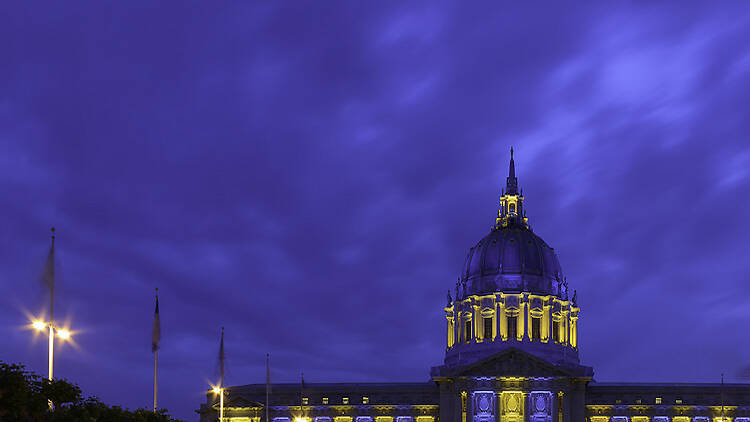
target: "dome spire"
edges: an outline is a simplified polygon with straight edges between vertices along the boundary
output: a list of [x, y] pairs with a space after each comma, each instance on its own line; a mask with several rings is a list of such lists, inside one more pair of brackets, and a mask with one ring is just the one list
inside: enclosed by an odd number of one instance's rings
[[528, 228], [528, 222], [523, 205], [523, 196], [521, 192], [519, 195], [518, 182], [515, 173], [515, 166], [513, 154], [513, 148], [511, 147], [511, 153], [508, 176], [506, 182], [506, 187], [504, 191], [501, 191], [500, 206], [494, 229], [499, 229], [510, 224], [519, 224]]
[[509, 169], [509, 174], [507, 178], [506, 185], [506, 189], [505, 193], [509, 195], [518, 195], [518, 183], [517, 179], [515, 175], [515, 168], [513, 156], [513, 149], [512, 146], [510, 150], [511, 154]]

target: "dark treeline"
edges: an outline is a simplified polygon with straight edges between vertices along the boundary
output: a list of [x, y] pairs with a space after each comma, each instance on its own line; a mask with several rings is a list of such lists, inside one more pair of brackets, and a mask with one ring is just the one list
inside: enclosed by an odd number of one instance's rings
[[[129, 410], [116, 406], [110, 406], [101, 402], [94, 396], [84, 398], [81, 389], [75, 384], [64, 379], [55, 379], [51, 381], [25, 369], [22, 364], [8, 364], [0, 361], [0, 421], [5, 422], [46, 422], [113, 421], [136, 422], [180, 422], [166, 413], [163, 409], [155, 413], [146, 409]], [[52, 402], [55, 410], [49, 411], [48, 400]]]

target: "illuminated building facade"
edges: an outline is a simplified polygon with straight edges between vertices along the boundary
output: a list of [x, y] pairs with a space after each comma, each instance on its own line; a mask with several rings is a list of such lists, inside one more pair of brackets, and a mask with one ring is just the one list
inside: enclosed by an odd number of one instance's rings
[[[446, 351], [443, 365], [432, 367], [429, 381], [421, 383], [301, 384], [273, 384], [268, 407], [269, 422], [623, 422], [750, 422], [750, 384], [630, 384], [594, 383], [592, 368], [580, 364], [578, 353], [578, 321], [580, 312], [575, 291], [571, 294], [554, 250], [532, 231], [526, 213], [523, 194], [518, 188], [512, 150], [506, 188], [501, 193], [498, 215], [489, 233], [470, 249], [454, 291], [449, 293], [444, 311], [446, 322]], [[266, 384], [252, 384], [226, 388], [225, 421], [266, 422]], [[210, 392], [200, 410], [201, 422], [216, 421], [218, 416], [218, 398]]]

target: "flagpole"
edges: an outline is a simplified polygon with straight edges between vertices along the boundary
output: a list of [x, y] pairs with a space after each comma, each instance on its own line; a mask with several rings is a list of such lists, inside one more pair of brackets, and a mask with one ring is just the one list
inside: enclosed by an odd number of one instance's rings
[[152, 335], [152, 350], [154, 354], [154, 383], [153, 406], [153, 412], [156, 413], [157, 409], [158, 373], [158, 344], [160, 340], [160, 325], [158, 305], [158, 288], [155, 288], [155, 295], [156, 301], [154, 321], [154, 325]]
[[[48, 379], [51, 383], [53, 379], [54, 344], [54, 322], [53, 315], [54, 293], [54, 253], [55, 229], [53, 226], [52, 228], [50, 255], [51, 262], [48, 263], [50, 279], [48, 281], [50, 288], [50, 309], [48, 346]], [[54, 411], [54, 406], [51, 400], [48, 400], [49, 409]]]
[[220, 382], [219, 386], [220, 402], [220, 413], [219, 422], [223, 422], [224, 418], [223, 416], [224, 412], [224, 327], [221, 327], [221, 332], [220, 357]]
[[51, 272], [50, 291], [50, 308], [49, 331], [49, 349], [48, 378], [51, 382], [53, 378], [53, 359], [54, 337], [53, 327], [54, 325], [53, 313], [54, 293], [54, 256], [55, 228], [51, 227], [51, 244], [50, 255], [52, 256], [51, 269], [50, 267]]
[[270, 379], [270, 355], [271, 354], [267, 353], [266, 370], [266, 396], [265, 411], [266, 415], [265, 422], [269, 422], [269, 401]]
[[724, 373], [722, 373], [721, 376], [721, 422], [726, 422], [726, 420], [724, 420]]
[[154, 387], [153, 408], [153, 412], [156, 413], [157, 409], [157, 371], [158, 351], [154, 351]]

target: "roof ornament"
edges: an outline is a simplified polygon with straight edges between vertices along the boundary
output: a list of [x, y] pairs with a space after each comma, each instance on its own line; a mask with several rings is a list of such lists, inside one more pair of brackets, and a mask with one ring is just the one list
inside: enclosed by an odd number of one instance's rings
[[563, 283], [560, 277], [559, 278], [559, 273], [555, 272], [555, 277], [557, 284], [557, 293], [558, 297], [562, 298], [562, 283]]
[[568, 300], [568, 284], [566, 276], [565, 278], [563, 278], [564, 293], [563, 300]]
[[506, 181], [506, 193], [509, 195], [518, 195], [518, 184], [517, 179], [515, 175], [515, 168], [513, 156], [513, 149], [511, 146], [511, 157], [509, 167], [509, 174]]
[[459, 287], [461, 283], [460, 278], [459, 276], [456, 283], [456, 288], [455, 286], [456, 292], [456, 300], [460, 299], [459, 298]]
[[577, 290], [574, 290], [574, 293], [572, 299], [572, 303], [573, 307], [577, 307]]
[[450, 290], [448, 290], [447, 295], [447, 306], [450, 307], [453, 301], [451, 295]]

